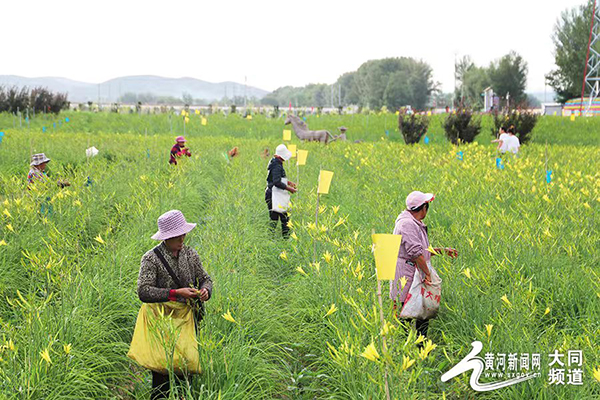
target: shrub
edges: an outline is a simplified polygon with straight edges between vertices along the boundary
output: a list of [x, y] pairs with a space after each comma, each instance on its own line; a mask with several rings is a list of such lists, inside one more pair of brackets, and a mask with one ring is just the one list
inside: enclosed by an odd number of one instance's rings
[[429, 124], [429, 119], [425, 116], [412, 113], [407, 113], [405, 109], [401, 109], [399, 116], [399, 129], [404, 138], [406, 144], [413, 144], [418, 143], [427, 132]]
[[494, 113], [493, 117], [494, 125], [491, 131], [492, 136], [496, 137], [500, 127], [504, 127], [507, 130], [513, 126], [515, 134], [518, 137], [521, 144], [528, 142], [530, 139], [530, 135], [538, 121], [539, 117], [538, 115], [530, 111], [524, 111], [514, 110], [507, 113]]
[[456, 112], [448, 115], [444, 121], [443, 125], [446, 137], [452, 144], [459, 144], [459, 142], [464, 142], [471, 143], [480, 132], [481, 128], [481, 120], [479, 117], [475, 117], [472, 110], [459, 108]]

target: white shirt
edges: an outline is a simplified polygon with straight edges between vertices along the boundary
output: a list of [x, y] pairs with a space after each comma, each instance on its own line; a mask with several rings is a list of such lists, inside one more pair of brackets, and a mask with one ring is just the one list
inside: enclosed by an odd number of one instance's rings
[[502, 143], [499, 149], [502, 153], [506, 152], [508, 148], [507, 145], [507, 141], [510, 136], [510, 135], [506, 133], [502, 133], [499, 137], [499, 141], [503, 142]]
[[517, 154], [519, 150], [520, 146], [520, 142], [517, 136], [513, 135], [509, 135], [509, 136], [506, 140], [506, 150], [512, 152], [513, 154]]

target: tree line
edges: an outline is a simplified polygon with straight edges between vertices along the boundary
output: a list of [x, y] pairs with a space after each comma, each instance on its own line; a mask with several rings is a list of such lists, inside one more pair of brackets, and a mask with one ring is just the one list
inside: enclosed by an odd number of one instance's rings
[[68, 109], [69, 105], [66, 93], [54, 93], [43, 87], [36, 87], [32, 89], [25, 87], [20, 88], [14, 87], [8, 87], [0, 86], [0, 112], [9, 112], [15, 114], [19, 112], [24, 112], [28, 111], [34, 113], [52, 113], [57, 114], [64, 109]]
[[[419, 110], [431, 107], [450, 107], [480, 110], [484, 105], [483, 91], [489, 86], [500, 99], [501, 108], [528, 108], [540, 106], [539, 101], [526, 93], [528, 66], [527, 61], [517, 53], [512, 51], [484, 66], [477, 66], [468, 55], [455, 62], [456, 87], [454, 93], [442, 93], [439, 89], [439, 84], [433, 80], [431, 66], [423, 61], [405, 57], [373, 60], [364, 63], [355, 71], [342, 74], [334, 84], [310, 84], [303, 87], [282, 86], [261, 100], [264, 105], [307, 107], [345, 107], [351, 105], [373, 109], [384, 107], [395, 109], [408, 105]], [[581, 93], [592, 15], [593, 0], [588, 0], [586, 4], [564, 11], [558, 19], [552, 36], [556, 68], [546, 75], [547, 84], [554, 89], [557, 101], [563, 103], [571, 99], [580, 97]], [[594, 50], [600, 53], [600, 42]]]

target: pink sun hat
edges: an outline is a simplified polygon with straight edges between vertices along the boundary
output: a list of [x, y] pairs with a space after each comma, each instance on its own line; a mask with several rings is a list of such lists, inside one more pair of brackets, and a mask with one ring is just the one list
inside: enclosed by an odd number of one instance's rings
[[165, 240], [186, 234], [196, 227], [196, 223], [187, 223], [187, 222], [182, 212], [178, 210], [171, 210], [161, 215], [157, 220], [158, 230], [151, 238], [155, 240]]
[[407, 196], [406, 201], [406, 205], [408, 210], [413, 210], [419, 207], [425, 203], [428, 203], [434, 200], [435, 196], [431, 193], [425, 193], [418, 191], [413, 191]]
[[184, 136], [179, 136], [176, 138], [176, 142], [186, 142], [186, 138], [185, 140]]

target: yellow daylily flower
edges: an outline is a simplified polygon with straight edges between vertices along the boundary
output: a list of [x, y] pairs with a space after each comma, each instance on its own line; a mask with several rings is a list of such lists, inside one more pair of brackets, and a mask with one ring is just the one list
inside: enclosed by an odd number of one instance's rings
[[305, 276], [309, 276], [308, 275], [303, 269], [301, 266], [298, 266], [296, 269], [296, 271]]
[[501, 300], [505, 302], [507, 305], [512, 306], [512, 305], [507, 296], [508, 295], [503, 295], [501, 298]]
[[493, 329], [493, 324], [486, 324], [485, 326], [488, 337], [491, 337], [492, 327]]
[[4, 206], [8, 206], [9, 205], [9, 201], [10, 200], [6, 199], [5, 200], [3, 203]]
[[593, 375], [595, 379], [599, 382], [600, 382], [600, 367], [596, 367], [593, 371]]
[[335, 213], [333, 214], [337, 214], [340, 208], [339, 204], [338, 206], [332, 206], [332, 211]]
[[100, 234], [96, 237], [95, 236], [95, 240], [100, 243], [103, 244], [105, 244], [105, 242], [102, 238]]
[[70, 343], [66, 345], [63, 345], [63, 349], [66, 355], [67, 353], [67, 356], [70, 352], [72, 347], [72, 344]]
[[222, 318], [223, 318], [228, 321], [234, 323], [238, 323], [233, 317], [229, 309], [228, 309], [226, 313], [222, 314]]
[[365, 349], [361, 355], [363, 357], [368, 359], [369, 360], [376, 362], [380, 357], [379, 353], [377, 351], [373, 342], [371, 342]]
[[12, 216], [10, 213], [7, 209], [4, 209], [3, 212], [3, 214], [9, 218], [13, 217]]
[[401, 289], [405, 289], [404, 288], [407, 282], [407, 278], [404, 276], [402, 276], [399, 280], [401, 285]]
[[544, 315], [547, 315], [551, 311], [549, 307], [547, 307], [544, 313]]
[[335, 304], [333, 303], [332, 303], [330, 308], [323, 318], [327, 317], [334, 313], [338, 310]]
[[428, 340], [425, 342], [425, 346], [421, 349], [419, 353], [419, 357], [423, 360], [428, 356], [430, 352], [434, 350], [434, 349], [438, 346], [431, 341], [432, 340]]
[[470, 270], [471, 269], [467, 268], [461, 272], [468, 278], [471, 279], [471, 275]]
[[14, 340], [10, 339], [9, 338], [8, 347], [11, 351], [14, 351], [15, 350], [15, 346], [13, 341]]
[[418, 334], [416, 341], [415, 339], [415, 344], [418, 344], [424, 341], [425, 339], [424, 335]]
[[380, 331], [380, 335], [382, 336], [386, 336], [391, 332], [394, 327], [392, 324], [388, 323], [385, 319], [382, 327]]
[[294, 231], [290, 236], [292, 239], [297, 240], [298, 240], [298, 238], [296, 234], [295, 233]]
[[8, 230], [14, 233], [15, 232], [13, 226], [12, 228], [12, 224], [7, 224], [6, 227]]
[[79, 200], [75, 200], [73, 203], [74, 207], [75, 206], [81, 207], [82, 205], [81, 201]]
[[4, 240], [0, 240], [0, 246], [7, 246], [7, 242]]
[[403, 354], [402, 368], [401, 366], [402, 371], [404, 371], [411, 367], [415, 362], [415, 360], [409, 359], [411, 358]]
[[427, 250], [431, 253], [435, 255], [440, 255], [440, 253], [435, 250], [430, 244]]
[[340, 218], [336, 224], [335, 224], [333, 228], [337, 228], [337, 227], [342, 225], [345, 224], [346, 221], [345, 218]]
[[309, 264], [318, 272], [320, 272], [320, 262], [316, 262], [314, 263]]
[[50, 357], [49, 350], [50, 349], [46, 349], [42, 351], [41, 350], [40, 355], [44, 361], [46, 361], [47, 364], [52, 364], [52, 361]]
[[332, 259], [332, 257], [331, 253], [328, 252], [330, 251], [326, 251], [323, 256], [323, 259], [328, 263], [330, 263]]
[[286, 260], [288, 259], [286, 251], [285, 250], [281, 252], [279, 256], [280, 256], [281, 259]]

